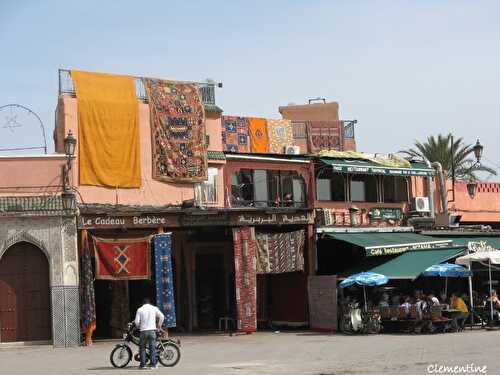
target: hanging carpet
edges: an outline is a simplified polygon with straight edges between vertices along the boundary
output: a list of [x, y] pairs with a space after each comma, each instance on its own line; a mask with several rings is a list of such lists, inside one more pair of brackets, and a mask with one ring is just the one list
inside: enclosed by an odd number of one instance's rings
[[257, 328], [257, 321], [256, 312], [257, 308], [256, 293], [256, 261], [255, 256], [256, 248], [255, 231], [254, 227], [237, 227], [233, 229], [235, 272], [236, 305], [237, 311], [237, 325], [238, 331], [247, 332], [255, 332]]
[[267, 119], [267, 129], [269, 141], [269, 153], [280, 154], [284, 153], [285, 146], [289, 146], [294, 144], [293, 133], [293, 129], [290, 120], [279, 120]]
[[89, 185], [128, 188], [141, 187], [140, 149], [139, 136], [138, 105], [133, 77], [98, 73], [94, 73], [72, 70], [71, 74], [77, 98], [78, 128], [78, 141], [79, 181], [80, 185]]
[[257, 273], [282, 273], [300, 271], [304, 270], [304, 260], [305, 230], [303, 230], [281, 233], [268, 233], [256, 232], [257, 246]]
[[266, 119], [260, 118], [248, 118], [249, 129], [250, 147], [250, 151], [253, 153], [268, 153], [268, 142], [267, 127], [267, 123]]
[[244, 117], [230, 116], [222, 116], [222, 136], [223, 150], [225, 151], [239, 153], [246, 153], [250, 152], [249, 139], [249, 126], [248, 119]]
[[161, 310], [165, 317], [163, 324], [166, 327], [176, 327], [176, 315], [174, 291], [174, 286], [172, 266], [172, 244], [171, 233], [165, 233], [161, 234], [153, 235], [153, 239], [155, 254], [155, 267], [156, 289], [156, 305]]
[[128, 239], [116, 240], [93, 237], [94, 242], [96, 265], [96, 279], [119, 280], [127, 280], [150, 279], [150, 256], [149, 237], [133, 239]]
[[311, 121], [307, 123], [307, 131], [309, 138], [309, 153], [316, 154], [323, 150], [335, 150], [340, 151], [342, 148], [342, 136], [343, 121]]
[[180, 82], [146, 78], [141, 78], [145, 87], [150, 109], [150, 117], [152, 137], [152, 158], [153, 178], [160, 180], [174, 182], [198, 182], [207, 180], [207, 159], [205, 117], [204, 108], [196, 83]]

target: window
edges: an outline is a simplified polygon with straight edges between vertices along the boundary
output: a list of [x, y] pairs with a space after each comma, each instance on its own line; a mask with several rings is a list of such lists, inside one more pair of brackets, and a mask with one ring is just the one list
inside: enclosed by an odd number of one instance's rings
[[317, 200], [320, 201], [330, 201], [331, 199], [331, 180], [329, 179], [316, 179], [316, 184]]
[[408, 189], [407, 180], [405, 177], [391, 176], [383, 176], [383, 194], [384, 202], [408, 202]]
[[323, 171], [320, 176], [322, 178], [317, 178], [316, 182], [317, 200], [322, 201], [345, 201], [346, 199], [345, 193], [346, 175], [344, 174], [334, 173], [330, 171]]
[[345, 193], [345, 175], [341, 174], [333, 174], [333, 176], [331, 180], [331, 189], [332, 193], [331, 198], [332, 201], [344, 201], [346, 200]]
[[274, 207], [304, 207], [306, 204], [306, 190], [305, 183], [301, 176], [295, 171], [255, 170], [242, 169], [233, 174], [231, 190], [232, 196], [231, 202], [235, 206]]
[[377, 202], [377, 180], [376, 176], [366, 175], [353, 175], [351, 178], [350, 190], [351, 196], [351, 201], [356, 202]]
[[213, 205], [217, 204], [217, 184], [218, 168], [208, 168], [208, 176], [207, 181], [202, 182], [194, 184], [194, 195], [195, 201], [202, 205]]

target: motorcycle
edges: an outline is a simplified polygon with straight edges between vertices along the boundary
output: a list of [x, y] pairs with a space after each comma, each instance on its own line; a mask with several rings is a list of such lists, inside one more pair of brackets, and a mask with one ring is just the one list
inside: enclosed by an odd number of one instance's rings
[[362, 310], [357, 302], [348, 303], [342, 315], [340, 326], [341, 331], [346, 334], [359, 333], [380, 333], [381, 329], [380, 316], [377, 312], [366, 312]]
[[[140, 355], [138, 351], [134, 356], [130, 344], [131, 343], [139, 347], [140, 335], [140, 331], [133, 322], [132, 322], [127, 324], [127, 329], [123, 336], [124, 341], [120, 344], [116, 345], [111, 352], [110, 357], [110, 361], [113, 366], [117, 368], [125, 368], [134, 357], [135, 361], [140, 362]], [[179, 361], [181, 356], [180, 347], [180, 341], [162, 337], [158, 331], [155, 347], [157, 359], [163, 366], [172, 367], [176, 365]], [[146, 347], [146, 362], [149, 363], [151, 358], [149, 348]]]

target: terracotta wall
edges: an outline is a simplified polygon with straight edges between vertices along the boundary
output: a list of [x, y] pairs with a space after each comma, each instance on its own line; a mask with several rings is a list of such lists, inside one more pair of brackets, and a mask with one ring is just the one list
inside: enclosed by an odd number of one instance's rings
[[[455, 182], [455, 202], [450, 202], [449, 207], [450, 211], [455, 212], [460, 215], [462, 215], [461, 222], [482, 223], [500, 222], [500, 183], [478, 183], [477, 187], [477, 191], [474, 197], [470, 197], [467, 191], [466, 182]], [[453, 196], [452, 191], [452, 184], [449, 180], [447, 183], [448, 195], [448, 200], [452, 200]]]
[[39, 156], [4, 156], [0, 157], [0, 196], [31, 195], [41, 195], [58, 192], [62, 190], [62, 168], [66, 161], [65, 155], [41, 155]]
[[[142, 187], [133, 189], [111, 188], [79, 185], [78, 178], [78, 141], [73, 171], [73, 183], [78, 190], [85, 203], [137, 204], [158, 206], [168, 204], [177, 204], [194, 197], [193, 184], [188, 183], [184, 184], [165, 183], [152, 179], [151, 135], [149, 105], [139, 101], [139, 122], [141, 157]], [[78, 140], [77, 107], [77, 98], [65, 96], [59, 99], [58, 108], [58, 120], [54, 134], [55, 138], [56, 148], [59, 152], [63, 146], [61, 139], [70, 129]], [[207, 113], [206, 120], [207, 134], [210, 138], [209, 150], [222, 151], [220, 132], [220, 114], [212, 113]], [[218, 205], [223, 207], [223, 176], [222, 169], [225, 162], [217, 161], [209, 161], [209, 167], [219, 168], [217, 187], [219, 191], [218, 198]]]

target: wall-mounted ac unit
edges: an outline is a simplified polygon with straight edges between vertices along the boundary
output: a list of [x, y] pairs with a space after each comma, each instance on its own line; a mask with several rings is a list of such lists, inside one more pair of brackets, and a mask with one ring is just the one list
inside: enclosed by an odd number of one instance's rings
[[285, 154], [297, 155], [300, 154], [300, 146], [290, 145], [284, 147], [285, 149]]
[[417, 212], [430, 212], [429, 198], [427, 197], [416, 197], [412, 199], [411, 206], [412, 211]]

